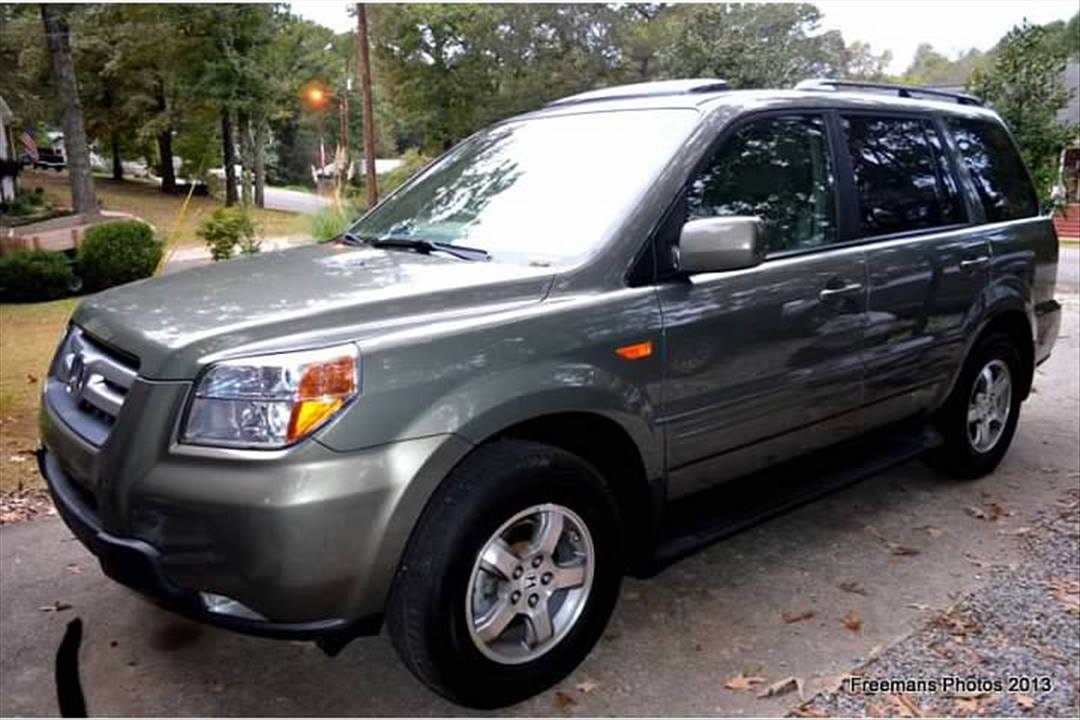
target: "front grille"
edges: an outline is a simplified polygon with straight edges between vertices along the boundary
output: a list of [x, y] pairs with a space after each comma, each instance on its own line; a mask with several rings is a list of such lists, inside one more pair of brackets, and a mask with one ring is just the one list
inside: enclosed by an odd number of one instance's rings
[[112, 349], [91, 337], [78, 327], [72, 326], [55, 358], [47, 394], [51, 404], [69, 426], [93, 444], [100, 445], [105, 441], [122, 408], [127, 395], [137, 376], [138, 362]]

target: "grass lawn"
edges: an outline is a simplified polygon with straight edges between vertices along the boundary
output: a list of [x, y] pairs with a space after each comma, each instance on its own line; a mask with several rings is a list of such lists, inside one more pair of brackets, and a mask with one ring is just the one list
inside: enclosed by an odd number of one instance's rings
[[[137, 180], [116, 181], [109, 178], [95, 177], [95, 189], [103, 209], [127, 212], [141, 217], [154, 225], [162, 236], [172, 233], [178, 213], [185, 199], [183, 195], [165, 195], [154, 183]], [[263, 237], [291, 236], [309, 233], [310, 218], [294, 213], [252, 208], [251, 213]], [[176, 229], [177, 235], [175, 247], [194, 246], [201, 245], [202, 241], [196, 234], [197, 226], [223, 203], [211, 197], [193, 197], [183, 220]], [[25, 171], [20, 176], [21, 187], [28, 189], [41, 187], [49, 201], [55, 205], [70, 206], [70, 193], [67, 174], [50, 171]]]
[[42, 385], [51, 359], [69, 317], [78, 301], [78, 297], [53, 302], [21, 305], [0, 305], [0, 493], [26, 488], [44, 488], [44, 483], [38, 473], [35, 459], [29, 454], [37, 445], [37, 411]]

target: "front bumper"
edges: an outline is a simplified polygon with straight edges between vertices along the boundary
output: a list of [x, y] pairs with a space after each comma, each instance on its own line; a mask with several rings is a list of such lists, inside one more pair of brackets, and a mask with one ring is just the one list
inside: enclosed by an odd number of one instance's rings
[[[331, 450], [313, 439], [278, 453], [182, 447], [169, 439], [176, 407], [181, 406], [185, 384], [136, 381], [106, 442], [98, 447], [85, 442], [44, 399], [40, 417], [42, 445], [38, 464], [64, 520], [83, 543], [98, 556], [105, 574], [182, 614], [222, 627], [265, 636], [307, 638], [376, 632], [405, 544], [432, 491], [472, 446], [454, 435], [426, 436], [346, 453]], [[200, 592], [232, 599], [265, 621], [209, 611], [202, 602]]]
[[167, 577], [163, 569], [162, 554], [150, 544], [140, 540], [115, 536], [103, 530], [94, 514], [80, 497], [80, 492], [64, 472], [55, 456], [43, 447], [36, 452], [39, 470], [46, 481], [58, 513], [77, 538], [96, 556], [106, 576], [141, 593], [157, 604], [191, 619], [243, 633], [267, 637], [307, 640], [353, 637], [378, 633], [382, 617], [377, 615], [359, 619], [335, 618], [309, 622], [275, 622], [214, 613], [207, 610], [196, 591], [179, 587]]

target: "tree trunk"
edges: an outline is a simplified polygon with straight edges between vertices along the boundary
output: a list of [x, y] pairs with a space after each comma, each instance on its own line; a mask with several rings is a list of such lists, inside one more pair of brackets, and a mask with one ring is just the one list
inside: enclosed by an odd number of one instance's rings
[[226, 206], [234, 206], [237, 201], [237, 189], [235, 171], [236, 160], [233, 139], [233, 134], [231, 114], [229, 108], [225, 105], [221, 106], [221, 128], [225, 182]]
[[113, 131], [110, 138], [112, 159], [112, 175], [114, 180], [123, 180], [123, 167], [119, 149], [120, 148], [119, 137], [117, 133]]
[[254, 141], [254, 197], [255, 205], [261, 208], [265, 207], [265, 179], [266, 175], [265, 162], [265, 153], [267, 125], [266, 120], [256, 121]]
[[252, 169], [252, 162], [250, 129], [250, 120], [247, 111], [237, 111], [237, 129], [239, 137], [241, 172], [241, 196], [242, 202], [246, 207], [252, 203], [251, 173]]
[[64, 143], [72, 197], [73, 209], [78, 213], [96, 212], [98, 208], [91, 168], [88, 144], [78, 92], [70, 45], [69, 30], [62, 6], [41, 4], [41, 14], [49, 52], [52, 80], [63, 110]]
[[176, 188], [176, 180], [173, 162], [172, 139], [172, 133], [171, 129], [166, 129], [157, 135], [157, 141], [159, 153], [159, 173], [162, 183], [161, 188], [163, 192], [174, 192]]

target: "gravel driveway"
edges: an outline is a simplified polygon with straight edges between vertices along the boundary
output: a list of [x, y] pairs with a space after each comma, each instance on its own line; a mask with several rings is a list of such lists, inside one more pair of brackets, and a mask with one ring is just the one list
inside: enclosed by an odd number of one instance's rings
[[[1026, 405], [1011, 451], [997, 472], [976, 483], [950, 482], [914, 461], [755, 527], [677, 563], [650, 580], [627, 580], [610, 627], [590, 657], [563, 684], [499, 714], [591, 716], [608, 715], [784, 715], [812, 698], [808, 711], [858, 712], [868, 701], [883, 714], [908, 714], [891, 701], [823, 694], [859, 666], [874, 675], [976, 669], [988, 678], [1021, 673], [1051, 674], [1054, 693], [1031, 693], [1032, 709], [1017, 705], [1018, 697], [915, 697], [928, 712], [1076, 714], [1076, 684], [1078, 619], [1062, 609], [1061, 593], [1045, 585], [1054, 578], [1076, 581], [1076, 535], [1055, 531], [1063, 501], [1078, 484], [1080, 421], [1080, 300], [1073, 294], [1062, 296], [1066, 314], [1055, 355], [1037, 373], [1036, 392]], [[95, 562], [56, 518], [45, 518], [0, 528], [0, 716], [57, 714], [53, 661], [67, 622], [78, 616], [85, 625], [79, 667], [91, 715], [459, 715], [466, 712], [427, 691], [398, 662], [385, 636], [359, 639], [332, 660], [310, 645], [252, 638], [191, 624], [154, 607], [102, 576]], [[935, 625], [942, 616], [957, 618], [958, 625]], [[779, 694], [759, 698], [772, 685]]]

